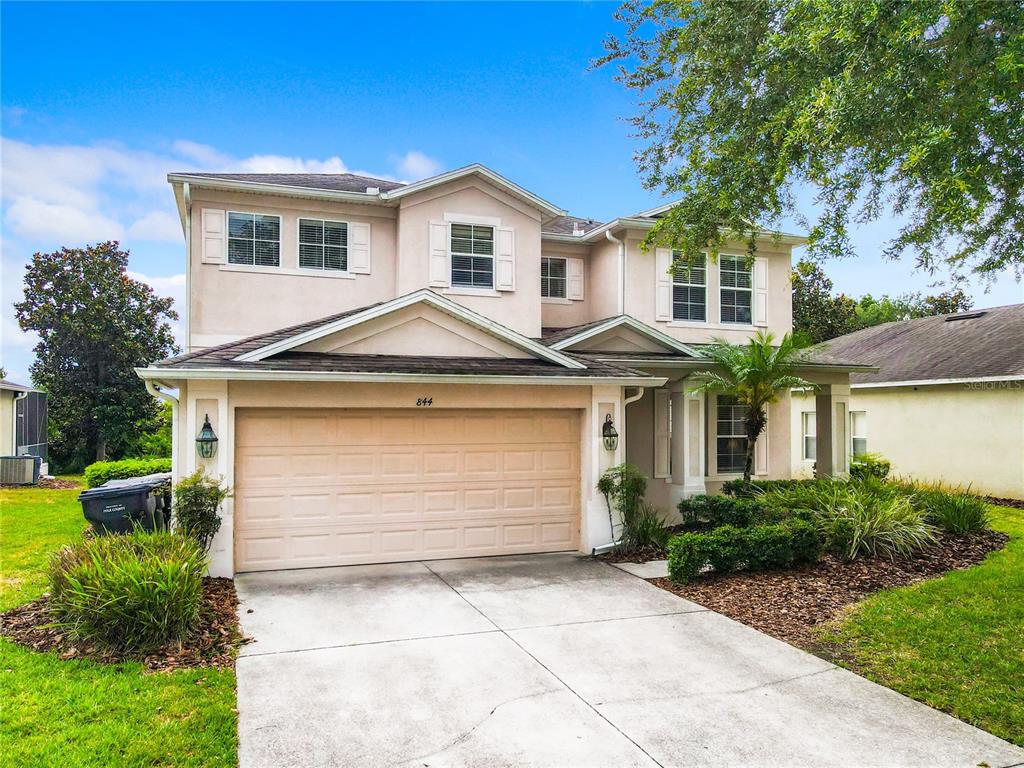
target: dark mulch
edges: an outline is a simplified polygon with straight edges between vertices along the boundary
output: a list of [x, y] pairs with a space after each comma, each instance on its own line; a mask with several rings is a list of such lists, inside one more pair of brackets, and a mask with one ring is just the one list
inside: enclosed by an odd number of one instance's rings
[[849, 563], [827, 554], [816, 565], [785, 571], [756, 572], [719, 575], [709, 573], [692, 583], [681, 585], [664, 578], [651, 580], [658, 586], [792, 644], [814, 651], [821, 649], [812, 628], [838, 617], [844, 608], [880, 590], [904, 586], [939, 576], [949, 571], [970, 567], [982, 561], [990, 552], [1003, 548], [1009, 538], [1003, 533], [986, 531], [967, 535], [942, 534], [938, 545], [909, 558], [860, 558]]
[[597, 555], [596, 559], [611, 563], [633, 562], [640, 563], [655, 560], [666, 560], [667, 554], [665, 549], [653, 546], [626, 551], [614, 550]]
[[0, 488], [9, 489], [43, 489], [66, 490], [75, 489], [81, 487], [80, 483], [75, 481], [57, 478], [42, 478], [37, 485], [7, 484], [0, 484]]
[[1017, 499], [998, 497], [985, 497], [987, 501], [991, 504], [1019, 509], [1024, 509], [1024, 499]]
[[231, 578], [204, 578], [204, 592], [199, 625], [184, 642], [172, 644], [147, 654], [127, 653], [91, 645], [76, 638], [61, 628], [53, 625], [54, 618], [46, 595], [34, 601], [0, 614], [0, 635], [36, 651], [51, 651], [66, 659], [76, 658], [108, 663], [139, 661], [150, 671], [167, 671], [175, 669], [207, 667], [233, 667], [238, 647], [249, 641], [240, 631], [237, 616], [237, 595]]

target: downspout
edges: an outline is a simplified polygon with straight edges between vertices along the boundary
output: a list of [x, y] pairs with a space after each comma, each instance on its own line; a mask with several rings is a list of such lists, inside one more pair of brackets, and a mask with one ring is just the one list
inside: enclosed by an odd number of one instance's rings
[[143, 379], [146, 390], [153, 396], [158, 399], [171, 403], [172, 409], [172, 480], [176, 482], [178, 478], [178, 442], [175, 438], [179, 436], [178, 421], [178, 413], [179, 399], [160, 389], [155, 381], [148, 379]]
[[[626, 397], [623, 402], [623, 419], [625, 422], [625, 412], [628, 405], [638, 401], [643, 397], [646, 390], [644, 387], [637, 387], [638, 392], [634, 395]], [[603, 545], [594, 547], [592, 551], [592, 557], [611, 550], [619, 545], [620, 540], [615, 540]], [[610, 535], [614, 537], [614, 525], [610, 506], [609, 513]], [[628, 439], [628, 430], [626, 434]]]
[[191, 271], [191, 232], [192, 228], [191, 219], [191, 201], [190, 186], [188, 182], [183, 182], [183, 198], [185, 210], [185, 219], [186, 281], [184, 315], [184, 350], [187, 354], [191, 349], [190, 320], [191, 298], [190, 293]]
[[617, 308], [617, 315], [621, 315], [625, 314], [624, 307], [625, 281], [625, 242], [613, 236], [609, 229], [605, 233], [607, 240], [618, 244], [618, 285]]

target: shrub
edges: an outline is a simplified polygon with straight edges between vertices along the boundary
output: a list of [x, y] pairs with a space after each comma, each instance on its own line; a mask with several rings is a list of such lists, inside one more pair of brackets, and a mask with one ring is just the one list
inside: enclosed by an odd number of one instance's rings
[[120, 650], [144, 652], [184, 638], [195, 625], [199, 613], [206, 562], [204, 554], [194, 540], [178, 534], [164, 532], [150, 533], [137, 530], [129, 535], [88, 538], [63, 548], [55, 554], [50, 567], [51, 604], [61, 625], [83, 639]]
[[208, 551], [214, 537], [221, 525], [219, 509], [224, 500], [230, 497], [231, 491], [218, 479], [214, 480], [206, 476], [201, 468], [194, 473], [179, 480], [174, 489], [173, 518], [179, 531], [195, 540], [204, 552]]
[[744, 567], [753, 570], [784, 568], [816, 561], [820, 555], [821, 543], [815, 526], [806, 520], [792, 519], [769, 525], [759, 524], [744, 528], [725, 525], [707, 532], [687, 532], [672, 538], [668, 546], [669, 577], [675, 581], [685, 583], [695, 578], [705, 566], [710, 565], [716, 572], [725, 573]]
[[939, 485], [915, 487], [913, 491], [918, 506], [923, 509], [929, 522], [951, 533], [962, 534], [987, 529], [989, 522], [987, 502], [982, 498], [971, 493], [969, 488], [945, 488]]
[[89, 488], [100, 486], [110, 480], [127, 478], [171, 471], [171, 458], [153, 458], [151, 459], [128, 459], [117, 461], [104, 461], [96, 462], [86, 467], [84, 471], [86, 482]]
[[644, 500], [648, 479], [635, 466], [623, 464], [611, 468], [603, 474], [598, 483], [598, 489], [605, 497], [609, 512], [609, 521], [614, 535], [614, 525], [611, 515], [612, 509], [617, 509], [620, 518], [619, 549], [626, 551], [650, 547], [665, 548], [669, 534], [665, 529], [659, 511]]
[[758, 480], [746, 481], [742, 479], [737, 479], [723, 482], [722, 493], [735, 498], [756, 498], [771, 491], [809, 484], [815, 484], [816, 480], [787, 479], [779, 480]]
[[882, 480], [887, 478], [891, 469], [891, 463], [879, 454], [868, 453], [853, 457], [850, 463], [850, 476], [854, 479], [861, 479], [872, 477]]
[[637, 507], [623, 522], [623, 527], [620, 539], [620, 547], [626, 551], [631, 551], [649, 548], [665, 549], [670, 535], [663, 522], [661, 514], [657, 508], [645, 501], [641, 501]]
[[689, 499], [685, 499], [679, 502], [678, 509], [685, 523], [692, 525], [703, 525], [713, 528], [723, 525], [731, 525], [739, 527], [746, 527], [752, 524], [763, 509], [757, 501], [747, 498], [736, 499], [725, 496], [698, 495]]

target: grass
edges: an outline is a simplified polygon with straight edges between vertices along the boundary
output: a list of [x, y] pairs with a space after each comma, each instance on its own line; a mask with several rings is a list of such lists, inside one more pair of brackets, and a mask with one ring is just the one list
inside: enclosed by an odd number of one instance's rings
[[[54, 654], [32, 652], [0, 638], [0, 700], [4, 703], [0, 724], [0, 766], [55, 765], [82, 766], [236, 766], [237, 722], [235, 710], [235, 678], [232, 670], [204, 669], [149, 674], [138, 664], [101, 665], [85, 661], [58, 659]], [[0, 611], [35, 598], [47, 588], [46, 567], [51, 553], [63, 544], [77, 539], [86, 525], [77, 498], [79, 490], [2, 489], [0, 497]]]
[[968, 570], [952, 572], [937, 580], [879, 593], [858, 604], [841, 622], [829, 626], [822, 632], [822, 640], [835, 645], [849, 667], [875, 681], [1024, 747], [1024, 644], [1020, 643], [1024, 620], [1024, 511], [992, 506], [991, 527], [1011, 535], [1007, 548], [992, 554], [981, 564]]

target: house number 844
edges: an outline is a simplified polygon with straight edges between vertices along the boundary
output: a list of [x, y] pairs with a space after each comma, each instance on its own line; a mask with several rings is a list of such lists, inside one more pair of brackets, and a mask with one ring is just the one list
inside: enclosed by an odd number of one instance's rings
[[418, 398], [416, 404], [419, 407], [428, 407], [433, 405], [433, 401], [432, 397], [425, 397], [421, 398]]

